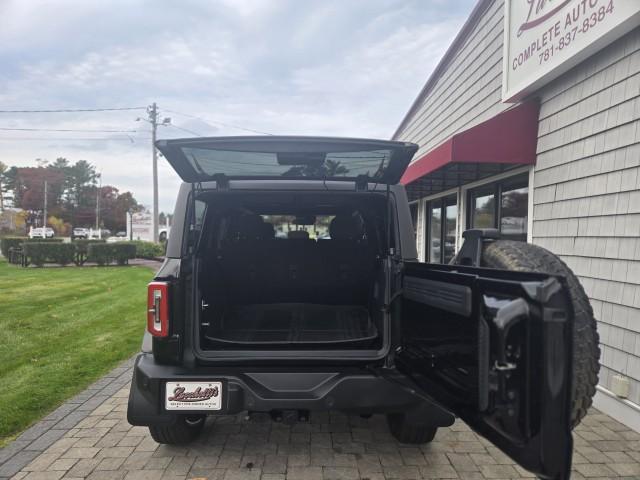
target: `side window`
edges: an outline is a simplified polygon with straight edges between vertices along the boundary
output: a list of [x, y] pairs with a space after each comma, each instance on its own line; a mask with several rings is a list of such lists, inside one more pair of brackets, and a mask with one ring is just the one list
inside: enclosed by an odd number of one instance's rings
[[195, 200], [195, 213], [194, 224], [196, 230], [202, 230], [204, 219], [206, 212], [206, 208], [207, 204], [203, 201], [199, 200]]
[[526, 241], [528, 225], [528, 175], [522, 175], [480, 187], [470, 191], [468, 196], [469, 214], [467, 221], [467, 228], [495, 228], [499, 229], [503, 237], [515, 240]]
[[419, 206], [418, 202], [414, 202], [414, 203], [409, 204], [411, 218], [414, 232], [414, 236], [418, 237], [417, 236], [417, 230], [418, 216]]

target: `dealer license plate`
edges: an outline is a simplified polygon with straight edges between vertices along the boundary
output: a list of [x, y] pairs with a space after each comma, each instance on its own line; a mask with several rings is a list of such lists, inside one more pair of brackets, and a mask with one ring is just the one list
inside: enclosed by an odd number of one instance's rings
[[222, 405], [221, 401], [222, 397], [222, 382], [166, 382], [165, 407], [166, 410], [220, 410]]

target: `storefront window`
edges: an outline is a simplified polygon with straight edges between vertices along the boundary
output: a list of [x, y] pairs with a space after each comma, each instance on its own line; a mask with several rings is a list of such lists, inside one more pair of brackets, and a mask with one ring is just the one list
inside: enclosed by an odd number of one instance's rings
[[528, 218], [528, 187], [512, 187], [511, 189], [503, 190], [501, 195], [500, 224], [501, 233], [505, 236], [514, 237], [521, 237], [526, 241]]
[[455, 245], [457, 230], [457, 205], [454, 198], [453, 203], [445, 206], [446, 219], [444, 233], [444, 263], [449, 263], [451, 259], [455, 256]]
[[430, 209], [429, 228], [430, 232], [429, 237], [429, 246], [430, 244], [429, 258], [431, 262], [439, 262], [441, 257], [441, 230], [442, 226], [441, 217], [441, 205], [433, 205]]
[[455, 254], [455, 245], [457, 221], [457, 204], [456, 197], [452, 196], [431, 201], [427, 203], [428, 220], [427, 224], [428, 238], [426, 256], [428, 262], [435, 263], [447, 263], [452, 259]]
[[[522, 175], [480, 187], [469, 192], [469, 203], [471, 210], [467, 223], [468, 228], [498, 228], [504, 237], [516, 240], [526, 241], [528, 221], [528, 175]], [[495, 199], [500, 199], [499, 203]]]
[[490, 193], [478, 192], [473, 197], [473, 228], [494, 228], [495, 224], [495, 193]]

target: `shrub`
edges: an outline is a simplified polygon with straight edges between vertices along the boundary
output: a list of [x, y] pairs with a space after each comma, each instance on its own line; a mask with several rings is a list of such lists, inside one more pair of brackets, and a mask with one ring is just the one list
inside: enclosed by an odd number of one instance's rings
[[27, 238], [22, 242], [25, 243], [61, 243], [65, 242], [63, 238], [47, 238], [43, 239], [41, 238], [37, 238], [31, 239]]
[[20, 247], [22, 243], [29, 239], [27, 237], [7, 236], [0, 239], [0, 250], [3, 256], [8, 258], [9, 254], [9, 250], [12, 248]]
[[136, 246], [126, 243], [122, 244], [113, 244], [110, 246], [114, 247], [114, 251], [113, 255], [115, 260], [118, 265], [124, 265], [128, 263], [128, 260], [136, 257]]
[[34, 242], [32, 241], [23, 243], [24, 252], [28, 263], [32, 263], [37, 266], [41, 267], [47, 262], [56, 263], [64, 266], [74, 261], [75, 251], [75, 246], [69, 243], [51, 242]]
[[107, 241], [103, 239], [77, 239], [72, 242], [75, 247], [75, 261], [76, 265], [81, 266], [86, 262], [88, 254], [88, 249], [89, 245], [94, 244], [102, 244]]
[[123, 265], [127, 263], [130, 258], [135, 258], [135, 246], [128, 243], [115, 243], [111, 244], [103, 243], [94, 243], [88, 245], [88, 254], [87, 259], [98, 264], [100, 266], [107, 265], [115, 261], [119, 265]]
[[164, 244], [137, 240], [137, 241], [126, 242], [135, 246], [136, 252], [135, 254], [136, 258], [155, 259], [159, 257], [163, 257], [165, 254], [165, 249]]

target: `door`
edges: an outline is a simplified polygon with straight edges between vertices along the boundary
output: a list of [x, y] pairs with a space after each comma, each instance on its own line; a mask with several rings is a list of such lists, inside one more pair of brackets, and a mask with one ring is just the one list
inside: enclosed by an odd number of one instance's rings
[[418, 147], [411, 143], [393, 141], [324, 137], [262, 136], [242, 136], [158, 140], [156, 146], [184, 181], [193, 183], [219, 179], [221, 175], [231, 179], [301, 179], [367, 181], [385, 184], [397, 184]]
[[543, 274], [512, 272], [480, 268], [406, 262], [403, 272], [400, 345], [395, 358], [397, 369], [408, 376], [419, 392], [454, 413], [525, 468], [546, 479], [568, 479], [571, 460], [572, 442], [570, 427], [570, 383], [573, 315], [564, 279]]

